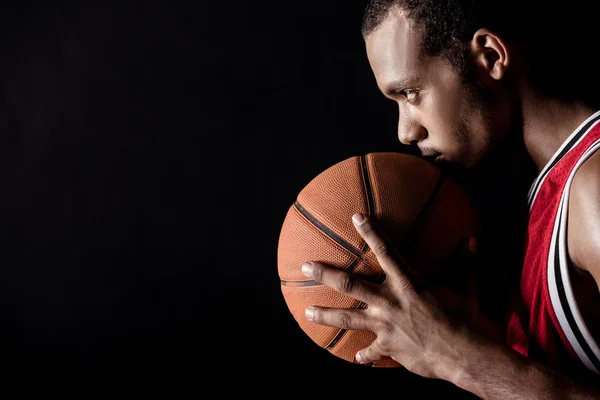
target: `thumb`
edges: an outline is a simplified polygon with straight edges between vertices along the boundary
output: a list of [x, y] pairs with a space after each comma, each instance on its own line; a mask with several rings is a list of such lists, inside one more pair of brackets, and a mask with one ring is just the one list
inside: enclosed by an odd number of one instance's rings
[[380, 360], [386, 356], [383, 352], [377, 341], [374, 341], [371, 345], [366, 348], [361, 350], [355, 355], [355, 359], [356, 363], [361, 364], [372, 364], [375, 362]]

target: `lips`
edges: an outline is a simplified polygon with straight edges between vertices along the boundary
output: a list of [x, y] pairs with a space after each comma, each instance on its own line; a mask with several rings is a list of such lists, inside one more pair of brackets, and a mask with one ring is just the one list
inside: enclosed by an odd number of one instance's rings
[[428, 155], [424, 155], [423, 158], [428, 161], [432, 163], [439, 163], [444, 161], [444, 155], [440, 153], [434, 153], [436, 154]]

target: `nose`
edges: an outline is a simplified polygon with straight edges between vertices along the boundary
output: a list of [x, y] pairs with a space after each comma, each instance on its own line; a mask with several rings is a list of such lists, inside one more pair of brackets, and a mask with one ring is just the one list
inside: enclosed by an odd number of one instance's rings
[[427, 137], [427, 130], [423, 126], [407, 116], [399, 117], [398, 130], [398, 137], [401, 143], [407, 145], [416, 145]]

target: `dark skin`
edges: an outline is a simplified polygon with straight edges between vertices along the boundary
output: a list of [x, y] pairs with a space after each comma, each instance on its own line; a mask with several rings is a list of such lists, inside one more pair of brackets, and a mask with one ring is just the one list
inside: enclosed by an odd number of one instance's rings
[[[469, 89], [454, 68], [439, 57], [425, 56], [420, 49], [421, 31], [401, 10], [394, 10], [375, 32], [365, 38], [368, 58], [380, 89], [384, 95], [397, 103], [399, 108], [398, 136], [402, 143], [418, 145], [425, 156], [443, 154], [443, 161], [457, 163], [469, 168], [477, 165], [508, 133], [513, 121], [518, 117], [527, 150], [540, 171], [575, 128], [595, 111], [581, 104], [540, 97], [527, 84], [522, 72], [523, 64], [517, 48], [493, 32], [482, 28], [472, 38], [469, 60], [478, 81], [489, 90], [485, 101], [469, 95]], [[457, 304], [456, 298], [448, 302], [448, 292], [421, 288], [406, 275], [407, 266], [396, 248], [389, 244], [385, 234], [372, 219], [357, 214], [356, 229], [376, 255], [388, 278], [381, 284], [371, 283], [322, 263], [308, 262], [302, 267], [305, 275], [346, 295], [367, 303], [369, 308], [362, 310], [307, 308], [305, 317], [316, 323], [348, 329], [359, 329], [373, 331], [377, 337], [371, 345], [356, 354], [356, 361], [365, 364], [390, 357], [414, 373], [424, 377], [446, 380], [484, 399], [600, 398], [600, 390], [561, 374], [514, 351], [499, 340], [499, 335], [471, 303], [462, 314], [447, 308], [448, 304]], [[572, 184], [568, 218], [568, 251], [578, 272], [572, 281], [585, 320], [598, 342], [600, 265], [600, 154], [595, 154], [579, 169]]]

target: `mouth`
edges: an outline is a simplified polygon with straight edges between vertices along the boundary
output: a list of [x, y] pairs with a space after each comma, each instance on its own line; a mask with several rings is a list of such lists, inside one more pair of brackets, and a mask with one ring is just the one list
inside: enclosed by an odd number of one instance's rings
[[436, 154], [425, 156], [422, 157], [428, 162], [438, 164], [443, 162], [445, 159], [443, 154], [439, 153], [434, 153]]

